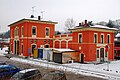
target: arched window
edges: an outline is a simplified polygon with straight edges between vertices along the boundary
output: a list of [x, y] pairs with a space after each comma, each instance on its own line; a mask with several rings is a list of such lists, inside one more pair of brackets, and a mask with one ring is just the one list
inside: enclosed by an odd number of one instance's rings
[[46, 28], [46, 36], [49, 36], [49, 28]]

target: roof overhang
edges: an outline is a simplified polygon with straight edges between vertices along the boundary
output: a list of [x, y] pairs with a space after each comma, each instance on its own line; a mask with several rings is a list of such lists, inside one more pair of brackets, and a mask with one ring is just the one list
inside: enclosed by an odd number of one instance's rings
[[9, 27], [20, 24], [20, 23], [27, 22], [33, 22], [37, 23], [50, 24], [57, 24], [57, 22], [48, 21], [44, 21], [32, 19], [24, 19], [26, 18], [19, 20], [13, 23], [8, 25]]
[[107, 28], [109, 29], [103, 28], [91, 27], [76, 27], [78, 28], [69, 29], [70, 31], [75, 32], [82, 31], [86, 31], [90, 30], [91, 31], [95, 31], [108, 32], [115, 32], [119, 30], [115, 28]]

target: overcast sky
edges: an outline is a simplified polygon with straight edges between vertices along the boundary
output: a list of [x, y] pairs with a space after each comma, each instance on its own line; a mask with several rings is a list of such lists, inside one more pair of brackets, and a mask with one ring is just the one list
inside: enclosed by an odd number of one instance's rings
[[76, 25], [78, 25], [79, 22], [81, 22], [86, 19], [90, 21], [96, 22], [105, 21], [107, 22], [109, 19], [113, 20], [120, 19], [120, 0], [0, 0], [0, 33], [3, 32], [7, 31], [9, 29], [8, 26], [10, 24], [14, 22], [27, 17], [28, 19], [32, 13], [32, 7], [35, 6], [34, 16], [35, 14], [36, 18], [39, 14], [41, 17], [41, 11], [46, 11], [43, 14], [43, 20], [49, 20], [54, 21], [59, 23], [56, 26], [56, 30], [64, 30], [64, 25], [67, 18], [72, 18], [76, 21]]

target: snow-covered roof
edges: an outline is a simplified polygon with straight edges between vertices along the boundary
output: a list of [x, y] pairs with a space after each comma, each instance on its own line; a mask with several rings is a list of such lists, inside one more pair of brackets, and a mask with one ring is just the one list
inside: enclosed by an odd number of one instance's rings
[[35, 70], [37, 69], [26, 69], [19, 72], [22, 73], [24, 73]]
[[119, 33], [114, 37], [120, 37], [120, 33]]
[[38, 18], [24, 18], [22, 19], [17, 21], [12, 23], [13, 24], [8, 25], [10, 28], [10, 26], [18, 23], [22, 21], [28, 20], [29, 21], [34, 21], [43, 22], [47, 23], [45, 22], [50, 23], [57, 24], [57, 22], [55, 22], [48, 20], [49, 21], [38, 20]]
[[95, 26], [91, 26], [89, 27], [98, 28], [106, 29], [113, 30], [119, 30], [116, 28], [110, 28], [106, 26], [98, 25], [93, 25]]
[[117, 41], [119, 39], [115, 38], [114, 37], [114, 41]]
[[95, 25], [93, 26], [89, 26], [91, 27], [87, 26], [89, 27], [79, 26], [68, 29], [71, 30], [80, 29], [89, 28], [93, 28], [104, 29], [109, 30], [118, 31], [118, 29], [116, 28], [112, 28], [105, 26], [99, 25]]
[[68, 49], [55, 49], [57, 48], [53, 49], [56, 51], [63, 52], [71, 52], [76, 50]]

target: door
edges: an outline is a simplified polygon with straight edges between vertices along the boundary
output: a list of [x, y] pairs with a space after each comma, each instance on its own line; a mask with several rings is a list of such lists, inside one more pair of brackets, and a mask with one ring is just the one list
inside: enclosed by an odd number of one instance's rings
[[36, 48], [36, 45], [32, 45], [32, 54], [34, 54], [34, 48]]
[[38, 49], [38, 53], [39, 53], [38, 57], [42, 59], [43, 57], [43, 49]]
[[53, 61], [57, 63], [62, 63], [62, 53], [57, 53], [53, 52]]
[[84, 54], [81, 54], [81, 63], [84, 63]]
[[100, 48], [100, 61], [103, 62], [104, 60], [104, 48]]
[[16, 41], [14, 41], [14, 54], [17, 54], [16, 49]]
[[17, 44], [17, 55], [19, 55], [19, 42], [18, 40], [16, 46]]

